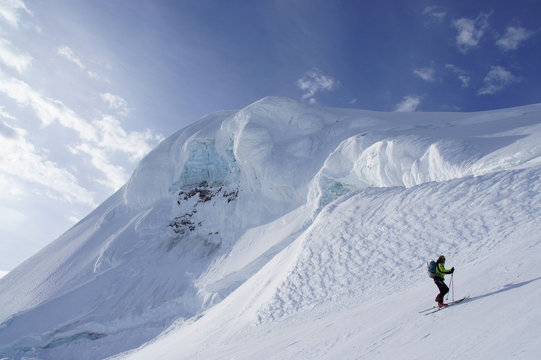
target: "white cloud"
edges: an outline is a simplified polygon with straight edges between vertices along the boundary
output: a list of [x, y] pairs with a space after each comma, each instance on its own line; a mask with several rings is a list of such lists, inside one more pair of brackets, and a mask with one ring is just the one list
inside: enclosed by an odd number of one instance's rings
[[428, 6], [424, 9], [423, 14], [428, 15], [436, 19], [441, 22], [443, 21], [446, 16], [446, 12], [442, 11], [438, 6]]
[[86, 67], [82, 62], [75, 54], [72, 49], [67, 46], [65, 46], [58, 48], [57, 53], [57, 54], [62, 56], [64, 57], [71, 62], [75, 64], [80, 68], [85, 71]]
[[21, 73], [29, 66], [33, 58], [27, 54], [23, 54], [12, 45], [10, 41], [0, 38], [0, 60], [6, 65], [16, 70]]
[[127, 116], [129, 114], [130, 110], [130, 109], [126, 100], [121, 97], [120, 96], [109, 93], [102, 93], [104, 94], [100, 94], [101, 99], [108, 105], [108, 107], [114, 110], [117, 110], [119, 114], [123, 116]]
[[2, 120], [0, 118], [0, 136], [6, 138], [12, 138], [17, 135], [16, 134], [13, 129], [12, 127], [11, 127]]
[[521, 79], [513, 74], [509, 71], [500, 66], [491, 66], [491, 70], [489, 72], [485, 77], [483, 81], [484, 85], [477, 93], [480, 95], [488, 95], [493, 94], [500, 91], [507, 86], [515, 82], [519, 82]]
[[5, 111], [3, 106], [0, 106], [0, 116], [7, 119], [15, 120], [15, 117]]
[[452, 64], [446, 64], [445, 67], [446, 69], [451, 71], [455, 74], [462, 84], [462, 87], [468, 87], [470, 83], [471, 79], [468, 75], [469, 74], [465, 71]]
[[112, 116], [106, 115], [99, 120], [94, 121], [93, 124], [99, 135], [99, 141], [97, 143], [100, 147], [109, 151], [114, 151], [124, 153], [128, 155], [130, 161], [135, 162], [139, 160], [152, 149], [150, 143], [154, 143], [163, 140], [162, 135], [155, 135], [149, 130], [142, 132], [133, 132], [127, 133], [122, 127], [120, 122]]
[[[60, 197], [67, 201], [81, 203], [95, 206], [93, 199], [93, 194], [79, 185], [75, 176], [68, 171], [59, 167], [57, 164], [46, 159], [26, 138], [26, 131], [19, 128], [11, 127], [12, 131], [14, 136], [6, 137], [0, 132], [2, 143], [0, 150], [0, 173], [3, 179], [7, 176], [20, 181], [41, 185], [50, 191], [54, 191], [55, 195], [50, 196]], [[19, 186], [9, 185], [8, 192], [22, 194]], [[5, 123], [4, 126], [10, 127]]]
[[470, 83], [471, 79], [469, 76], [462, 74], [460, 74], [459, 73], [458, 78], [461, 82], [462, 83], [462, 87], [468, 87]]
[[533, 31], [529, 31], [524, 28], [520, 27], [509, 26], [506, 30], [506, 32], [501, 38], [497, 40], [496, 45], [503, 51], [516, 50], [521, 43], [532, 37], [536, 33]]
[[411, 112], [416, 111], [416, 110], [419, 105], [421, 101], [420, 97], [416, 96], [408, 95], [410, 96], [405, 96], [402, 101], [398, 104], [396, 105], [395, 110], [397, 112]]
[[470, 49], [477, 46], [485, 33], [488, 27], [488, 19], [490, 15], [482, 13], [474, 19], [462, 18], [454, 21], [454, 25], [458, 33], [456, 37], [456, 42], [458, 47], [461, 52], [465, 54]]
[[[32, 108], [45, 127], [51, 124], [56, 123], [75, 132], [78, 136], [81, 143], [75, 147], [82, 153], [89, 155], [91, 159], [91, 163], [112, 182], [108, 185], [116, 189], [120, 183], [127, 180], [128, 176], [122, 167], [109, 164], [107, 160], [113, 152], [126, 155], [129, 161], [134, 162], [138, 160], [151, 150], [153, 145], [164, 138], [160, 135], [155, 135], [148, 129], [142, 132], [128, 132], [123, 129], [121, 123], [112, 116], [105, 116], [100, 119], [90, 122], [80, 117], [72, 110], [59, 101], [45, 97], [24, 82], [7, 76], [0, 71], [0, 91], [17, 102], [21, 106], [27, 106]], [[17, 151], [16, 147], [10, 150]], [[27, 153], [32, 152], [27, 148]]]
[[17, 102], [20, 106], [28, 106], [32, 108], [45, 127], [56, 121], [65, 127], [75, 130], [86, 140], [96, 140], [96, 133], [92, 127], [82, 119], [77, 116], [72, 110], [68, 108], [61, 102], [44, 96], [32, 88], [26, 82], [8, 76], [0, 70], [0, 92], [5, 94]]
[[79, 67], [80, 69], [84, 71], [92, 78], [97, 78], [98, 76], [97, 74], [93, 72], [88, 70], [87, 67], [82, 61], [73, 51], [70, 47], [66, 46], [61, 46], [63, 47], [58, 48], [57, 53], [58, 55], [62, 56]]
[[129, 176], [128, 172], [121, 166], [115, 165], [110, 162], [107, 152], [102, 148], [88, 143], [84, 143], [70, 148], [74, 154], [84, 153], [85, 155], [89, 156], [92, 164], [95, 168], [104, 174], [105, 179], [96, 179], [97, 182], [109, 188], [114, 191], [120, 188], [127, 180]]
[[414, 69], [413, 73], [418, 76], [425, 81], [430, 82], [434, 82], [435, 80], [435, 69], [433, 68], [423, 68], [419, 69]]
[[81, 219], [81, 217], [71, 216], [69, 218], [68, 216], [68, 220], [72, 223], [74, 224], [78, 223]]
[[2, 0], [0, 3], [0, 19], [2, 19], [12, 27], [14, 28], [18, 28], [20, 23], [20, 13], [25, 12], [31, 16], [31, 13], [22, 0]]
[[12, 127], [2, 120], [0, 118], [0, 136], [6, 138], [13, 138], [17, 136], [17, 134]]
[[302, 97], [304, 99], [309, 99], [310, 104], [316, 102], [314, 95], [320, 91], [330, 91], [334, 90], [339, 86], [339, 82], [332, 77], [324, 74], [320, 69], [314, 69], [307, 72], [302, 78], [297, 81], [297, 86], [305, 92]]

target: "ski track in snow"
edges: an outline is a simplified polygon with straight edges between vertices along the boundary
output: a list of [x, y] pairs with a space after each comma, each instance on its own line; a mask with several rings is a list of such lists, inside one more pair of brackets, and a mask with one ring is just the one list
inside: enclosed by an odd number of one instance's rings
[[[360, 359], [419, 358], [443, 351], [450, 358], [530, 358], [538, 352], [541, 312], [530, 306], [541, 296], [541, 273], [536, 272], [540, 246], [541, 105], [476, 113], [387, 113], [310, 107], [285, 98], [266, 98], [242, 110], [213, 113], [173, 135], [143, 159], [125, 187], [45, 249], [0, 280], [0, 358], [100, 359], [149, 344], [117, 356], [138, 359]], [[458, 295], [472, 295], [465, 303], [428, 316], [419, 316], [418, 311], [431, 305], [437, 289], [426, 275], [426, 262], [442, 253], [457, 270], [454, 279]]]

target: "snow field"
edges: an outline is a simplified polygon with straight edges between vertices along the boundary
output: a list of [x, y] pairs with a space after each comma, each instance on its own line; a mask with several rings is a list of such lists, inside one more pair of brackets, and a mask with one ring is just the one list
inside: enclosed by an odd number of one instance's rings
[[[533, 357], [541, 345], [539, 338], [541, 312], [531, 306], [541, 294], [541, 276], [535, 269], [541, 245], [539, 238], [540, 192], [540, 167], [440, 183], [430, 183], [411, 188], [370, 189], [350, 195], [331, 204], [305, 233], [227, 298], [194, 323], [177, 329], [129, 356], [130, 359], [170, 358], [179, 359], [338, 359], [386, 359], [398, 356], [415, 359], [442, 352], [451, 360], [474, 357], [501, 359]], [[441, 253], [446, 253], [449, 265], [457, 268], [454, 278], [455, 297], [471, 295], [467, 302], [427, 316], [417, 312], [432, 305], [438, 290], [426, 274], [425, 261]]]
[[[138, 351], [123, 355], [144, 358], [226, 359], [233, 358], [388, 358], [406, 354], [416, 359], [415, 343], [437, 354], [437, 346], [447, 346], [452, 357], [470, 351], [498, 355], [490, 350], [514, 331], [509, 351], [531, 353], [538, 343], [528, 336], [540, 329], [524, 319], [501, 329], [484, 309], [496, 308], [504, 319], [518, 318], [521, 311], [538, 320], [538, 312], [524, 306], [511, 307], [499, 299], [533, 299], [539, 295], [536, 268], [539, 239], [539, 161], [541, 153], [541, 105], [477, 113], [385, 113], [312, 107], [284, 98], [265, 98], [239, 111], [213, 113], [168, 138], [143, 159], [126, 186], [44, 250], [0, 280], [0, 357], [52, 359], [100, 359], [152, 342]], [[426, 262], [443, 252], [456, 269], [457, 290], [472, 295], [472, 301], [429, 317], [420, 317], [417, 311], [432, 304], [437, 290], [424, 271]], [[478, 342], [455, 343], [442, 335], [436, 319], [461, 313], [462, 321], [476, 330], [479, 322], [494, 326], [483, 334], [464, 333]], [[458, 316], [450, 329], [462, 334]]]

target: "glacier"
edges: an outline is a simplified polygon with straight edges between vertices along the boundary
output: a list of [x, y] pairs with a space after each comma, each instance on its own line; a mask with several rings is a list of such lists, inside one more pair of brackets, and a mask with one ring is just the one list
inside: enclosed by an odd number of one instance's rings
[[[535, 271], [535, 255], [541, 244], [533, 234], [540, 233], [541, 104], [473, 113], [396, 113], [313, 107], [284, 97], [266, 97], [240, 110], [212, 113], [167, 138], [144, 158], [122, 188], [62, 236], [0, 280], [0, 358], [99, 359], [110, 357], [144, 359], [309, 358], [388, 358], [405, 349], [412, 359], [436, 350], [438, 342], [451, 349], [455, 344], [432, 335], [421, 353], [405, 339], [432, 333], [435, 324], [424, 324], [412, 307], [425, 295], [429, 306], [435, 286], [425, 279], [424, 263], [444, 251], [463, 275], [462, 287], [472, 292], [471, 309], [490, 301], [492, 292], [507, 295], [533, 287], [532, 298], [541, 292]], [[512, 351], [540, 349], [538, 339], [525, 344], [520, 340]], [[492, 341], [479, 341], [473, 350], [480, 354], [497, 347]], [[516, 332], [536, 331], [540, 328], [528, 323], [514, 326]], [[526, 306], [504, 311], [508, 317], [517, 316]], [[493, 274], [501, 264], [500, 281]], [[472, 319], [488, 320], [466, 311]], [[460, 330], [458, 316], [451, 328]], [[504, 338], [506, 331], [499, 331], [495, 339]], [[324, 331], [329, 326], [337, 335]], [[381, 313], [383, 321], [371, 314]]]

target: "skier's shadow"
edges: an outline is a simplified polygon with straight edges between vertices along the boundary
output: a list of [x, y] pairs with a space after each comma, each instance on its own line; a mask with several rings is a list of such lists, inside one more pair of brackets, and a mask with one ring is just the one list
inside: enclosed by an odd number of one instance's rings
[[466, 300], [469, 302], [474, 301], [487, 297], [499, 294], [500, 293], [515, 289], [529, 284], [535, 281], [541, 280], [541, 276], [536, 278], [526, 281], [514, 284], [514, 283], [507, 284], [501, 289], [485, 294], [471, 297]]

